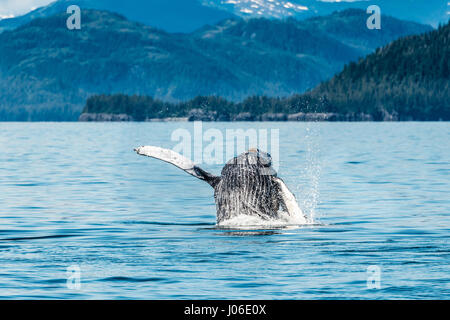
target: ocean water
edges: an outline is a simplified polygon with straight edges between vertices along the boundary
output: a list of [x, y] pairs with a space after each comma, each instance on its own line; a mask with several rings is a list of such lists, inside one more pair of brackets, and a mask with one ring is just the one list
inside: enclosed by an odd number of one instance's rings
[[[301, 207], [311, 220], [308, 225], [280, 224], [255, 225], [243, 219], [226, 228], [216, 227], [213, 188], [170, 165], [154, 159], [138, 156], [132, 151], [135, 146], [150, 145], [173, 148], [177, 143], [171, 139], [179, 132], [194, 132], [192, 123], [0, 123], [0, 299], [450, 299], [450, 123], [236, 123], [203, 123], [203, 132], [221, 132], [226, 140], [226, 129], [266, 129], [279, 139], [270, 145], [272, 156], [279, 154], [278, 172], [296, 196]], [[204, 169], [218, 174], [223, 163], [201, 163]], [[204, 151], [208, 143], [192, 147]], [[221, 148], [229, 143], [224, 140], [220, 142]]]

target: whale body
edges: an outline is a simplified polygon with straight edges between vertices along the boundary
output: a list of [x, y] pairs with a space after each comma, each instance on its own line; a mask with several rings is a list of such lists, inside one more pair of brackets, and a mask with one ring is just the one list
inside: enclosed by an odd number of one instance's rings
[[202, 169], [190, 160], [171, 150], [153, 146], [144, 146], [134, 149], [138, 154], [162, 160], [174, 165], [195, 177], [208, 183], [214, 190], [218, 224], [240, 215], [256, 216], [264, 220], [278, 219], [281, 211], [291, 216], [296, 216], [297, 221], [306, 223], [306, 218], [302, 211], [299, 207], [295, 197], [273, 168], [270, 154], [256, 149], [251, 149], [228, 161], [223, 168], [220, 176], [216, 176]]

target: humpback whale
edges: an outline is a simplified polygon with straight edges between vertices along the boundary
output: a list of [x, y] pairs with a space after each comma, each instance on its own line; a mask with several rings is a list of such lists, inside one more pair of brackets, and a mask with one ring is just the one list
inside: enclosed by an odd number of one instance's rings
[[219, 177], [204, 170], [185, 157], [171, 150], [153, 146], [142, 146], [134, 150], [140, 155], [155, 158], [170, 163], [191, 175], [208, 183], [214, 190], [214, 195], [217, 213], [217, 224], [240, 215], [256, 216], [264, 220], [279, 219], [282, 211], [290, 216], [296, 217], [296, 221], [307, 223], [305, 215], [299, 207], [295, 197], [281, 178], [277, 177], [277, 173], [273, 168], [270, 154], [253, 148], [228, 161], [223, 168]]

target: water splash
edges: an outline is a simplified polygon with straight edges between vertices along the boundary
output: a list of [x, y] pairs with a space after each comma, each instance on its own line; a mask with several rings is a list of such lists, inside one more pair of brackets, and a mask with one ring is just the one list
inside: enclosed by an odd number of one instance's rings
[[292, 216], [287, 213], [283, 212], [279, 212], [279, 217], [276, 219], [263, 219], [257, 216], [246, 215], [244, 214], [236, 216], [227, 220], [223, 221], [216, 226], [222, 228], [233, 228], [256, 229], [267, 229], [288, 228], [292, 227], [295, 228], [307, 225], [313, 224], [313, 222], [308, 219], [306, 225], [302, 216]]
[[296, 192], [298, 196], [300, 206], [308, 218], [309, 223], [314, 224], [319, 218], [317, 207], [319, 203], [319, 184], [321, 171], [321, 167], [319, 159], [320, 149], [320, 128], [318, 123], [307, 123], [306, 133], [303, 139], [305, 147], [306, 161], [305, 165], [300, 172], [301, 180], [307, 182], [303, 185], [301, 184], [297, 184]]
[[217, 227], [222, 228], [257, 229], [297, 228], [303, 226], [320, 225], [319, 216], [317, 209], [319, 202], [319, 184], [321, 172], [320, 153], [320, 127], [318, 123], [307, 123], [303, 138], [303, 142], [305, 153], [305, 161], [300, 171], [299, 182], [294, 190], [300, 207], [307, 218], [306, 225], [302, 216], [292, 216], [283, 212], [279, 212], [279, 217], [276, 219], [262, 219], [257, 216], [243, 215], [236, 216], [230, 219], [221, 222]]

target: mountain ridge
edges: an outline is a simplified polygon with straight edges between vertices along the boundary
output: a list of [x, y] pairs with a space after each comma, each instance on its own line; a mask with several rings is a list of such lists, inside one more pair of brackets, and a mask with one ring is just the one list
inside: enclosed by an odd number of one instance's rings
[[78, 5], [82, 9], [106, 10], [120, 13], [129, 19], [162, 29], [171, 32], [181, 32], [188, 33], [194, 31], [206, 24], [214, 24], [226, 18], [236, 17], [249, 18], [263, 17], [274, 19], [281, 19], [292, 17], [300, 20], [328, 15], [334, 12], [353, 8], [365, 11], [369, 5], [378, 5], [381, 9], [382, 16], [392, 16], [402, 20], [419, 22], [437, 27], [439, 23], [446, 23], [449, 17], [447, 13], [450, 9], [444, 0], [404, 0], [400, 1], [384, 0], [373, 0], [369, 2], [365, 0], [345, 1], [291, 0], [270, 1], [266, 0], [235, 0], [231, 1], [215, 0], [152, 0], [148, 1], [136, 0], [58, 0], [18, 17], [0, 19], [0, 32], [13, 29], [28, 22], [37, 17], [44, 17], [64, 12], [69, 5]]
[[253, 17], [259, 16], [279, 18], [292, 17], [299, 19], [304, 19], [328, 15], [335, 11], [342, 11], [348, 9], [359, 9], [365, 11], [371, 5], [376, 5], [380, 7], [382, 16], [392, 16], [404, 20], [419, 22], [423, 24], [429, 24], [437, 27], [439, 23], [446, 23], [449, 17], [447, 13], [450, 9], [445, 0], [377, 0], [329, 1], [307, 0], [281, 0], [277, 1], [245, 0], [232, 0], [233, 4], [228, 5], [222, 0], [204, 0], [203, 2], [215, 7], [224, 9], [236, 15]]
[[149, 1], [133, 0], [59, 0], [53, 2], [46, 6], [41, 7], [21, 16], [10, 18], [0, 20], [0, 32], [14, 29], [31, 21], [37, 18], [43, 18], [66, 12], [67, 8], [71, 5], [78, 5], [82, 10], [86, 9], [115, 12], [131, 20], [171, 32], [191, 32], [201, 27], [206, 24], [213, 24], [225, 19], [235, 17], [233, 13], [213, 7], [203, 5], [197, 0], [153, 0]]

